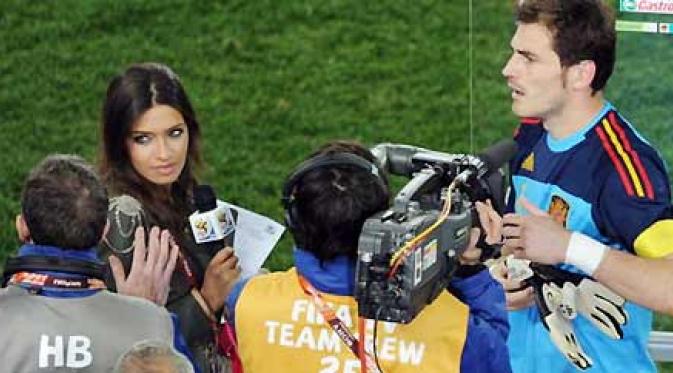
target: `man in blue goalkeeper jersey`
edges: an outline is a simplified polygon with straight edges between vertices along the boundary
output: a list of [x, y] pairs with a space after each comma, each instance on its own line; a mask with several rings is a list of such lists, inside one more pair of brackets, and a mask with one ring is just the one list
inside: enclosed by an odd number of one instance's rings
[[[603, 96], [603, 90], [613, 70], [616, 38], [613, 14], [600, 0], [521, 0], [516, 9], [517, 29], [511, 41], [512, 55], [502, 71], [511, 90], [513, 112], [523, 119], [515, 137], [520, 149], [511, 164], [512, 189], [503, 223], [506, 250], [544, 252], [543, 247], [566, 244], [567, 258], [540, 261], [558, 265], [569, 271], [595, 276], [597, 280], [604, 281], [600, 274], [608, 264], [600, 262], [607, 245], [627, 253], [650, 258], [666, 257], [673, 252], [673, 245], [666, 245], [671, 235], [669, 225], [658, 222], [669, 215], [670, 190], [664, 165], [659, 155], [616, 110]], [[652, 319], [651, 311], [629, 302], [624, 305], [625, 312], [616, 329], [609, 323], [623, 315], [615, 311], [606, 322], [582, 316], [568, 318], [562, 321], [574, 329], [572, 342], [550, 339], [550, 325], [534, 304], [533, 289], [511, 278], [511, 272], [503, 268], [495, 268], [507, 292], [511, 328], [508, 343], [514, 372], [573, 372], [580, 368], [590, 372], [610, 372], [616, 367], [625, 372], [652, 372], [657, 371], [646, 350]], [[615, 275], [634, 280], [634, 267], [615, 266]], [[578, 291], [578, 309], [601, 297], [585, 300]], [[531, 224], [533, 218], [544, 221], [549, 231], [542, 232], [543, 224]], [[533, 228], [537, 239], [535, 249], [531, 241]], [[621, 292], [628, 299], [637, 299], [627, 292]], [[543, 212], [546, 216], [530, 216], [531, 210], [539, 215]]]

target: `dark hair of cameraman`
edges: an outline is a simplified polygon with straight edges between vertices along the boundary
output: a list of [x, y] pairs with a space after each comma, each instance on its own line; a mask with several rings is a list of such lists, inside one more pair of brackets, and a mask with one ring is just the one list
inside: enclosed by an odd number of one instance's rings
[[[389, 188], [382, 188], [376, 178], [382, 177], [386, 186], [385, 178], [350, 165], [336, 165], [331, 167], [321, 167], [310, 171], [301, 177], [295, 185], [292, 193], [295, 212], [294, 223], [290, 230], [298, 246], [312, 253], [321, 261], [330, 260], [342, 254], [353, 258], [357, 255], [358, 239], [365, 220], [376, 212], [387, 209], [389, 201]], [[344, 153], [354, 154], [372, 163], [376, 161], [370, 151], [359, 143], [346, 141], [336, 141], [323, 146], [308, 159], [321, 155]]]
[[90, 249], [98, 243], [103, 233], [106, 223], [108, 197], [93, 168], [80, 157], [71, 155], [56, 155], [48, 157], [32, 170], [26, 181], [22, 194], [21, 203], [23, 217], [30, 232], [30, 237], [35, 244], [78, 250]]

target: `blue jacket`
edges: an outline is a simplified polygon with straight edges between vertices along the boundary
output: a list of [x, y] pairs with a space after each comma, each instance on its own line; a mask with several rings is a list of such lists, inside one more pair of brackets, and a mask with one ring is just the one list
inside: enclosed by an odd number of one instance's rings
[[[470, 308], [467, 335], [461, 362], [461, 371], [473, 373], [486, 372], [490, 373], [511, 372], [506, 342], [509, 329], [505, 307], [505, 299], [502, 287], [492, 278], [487, 269], [467, 278], [454, 278], [451, 282], [452, 293]], [[312, 253], [299, 249], [294, 249], [294, 257], [297, 270], [319, 291], [337, 295], [352, 295], [355, 284], [355, 264], [348, 258], [343, 256], [321, 263]], [[227, 307], [231, 323], [235, 326], [235, 306], [247, 280], [242, 280], [237, 283], [227, 299]]]

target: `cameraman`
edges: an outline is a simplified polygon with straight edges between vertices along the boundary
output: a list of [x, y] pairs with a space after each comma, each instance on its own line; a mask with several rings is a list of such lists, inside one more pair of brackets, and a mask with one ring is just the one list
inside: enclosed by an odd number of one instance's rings
[[[389, 192], [386, 181], [377, 174], [372, 154], [365, 147], [349, 142], [333, 142], [324, 146], [297, 169], [286, 181], [286, 221], [297, 245], [294, 251], [295, 266], [287, 271], [259, 276], [237, 284], [227, 302], [230, 317], [234, 320], [244, 370], [251, 372], [274, 371], [281, 367], [289, 367], [298, 372], [359, 372], [360, 361], [327, 323], [341, 322], [350, 330], [355, 331], [358, 312], [354, 297], [355, 267], [359, 236], [366, 218], [389, 207]], [[458, 270], [463, 275], [453, 278], [450, 292], [444, 292], [408, 325], [381, 322], [376, 326], [371, 322], [367, 323], [365, 345], [371, 357], [378, 359], [383, 372], [511, 372], [505, 342], [508, 333], [503, 290], [477, 262], [478, 248], [464, 254], [465, 265]], [[306, 293], [307, 286], [313, 286], [337, 318], [329, 311], [323, 312]], [[372, 333], [376, 338], [376, 357], [372, 353]], [[335, 157], [354, 157], [335, 162]]]
[[[82, 158], [66, 155], [51, 155], [33, 169], [25, 183], [21, 199], [22, 213], [17, 217], [16, 224], [20, 240], [25, 243], [19, 250], [18, 257], [9, 259], [3, 276], [9, 287], [0, 290], [0, 318], [3, 322], [3, 331], [0, 335], [0, 359], [5, 372], [48, 372], [70, 370], [86, 372], [104, 372], [112, 370], [118, 358], [134, 343], [141, 340], [153, 339], [173, 344], [175, 336], [171, 318], [166, 310], [143, 299], [110, 293], [105, 288], [95, 249], [105, 229], [108, 203], [107, 193], [92, 168]], [[158, 285], [163, 281], [156, 278], [170, 278], [175, 260], [175, 249], [169, 259], [169, 236], [155, 229], [150, 235], [147, 260], [143, 257], [127, 278], [117, 272], [118, 287], [127, 293], [165, 301], [167, 285], [152, 287], [152, 283]], [[145, 254], [145, 237], [140, 233], [135, 245]]]

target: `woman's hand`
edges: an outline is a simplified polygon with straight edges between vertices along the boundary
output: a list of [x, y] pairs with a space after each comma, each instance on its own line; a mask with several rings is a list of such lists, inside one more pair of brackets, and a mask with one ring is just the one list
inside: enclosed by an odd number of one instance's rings
[[211, 260], [206, 270], [203, 285], [201, 288], [201, 294], [208, 305], [213, 312], [218, 312], [224, 305], [225, 300], [240, 276], [241, 269], [238, 263], [238, 259], [234, 254], [232, 247], [227, 247], [220, 250]]

